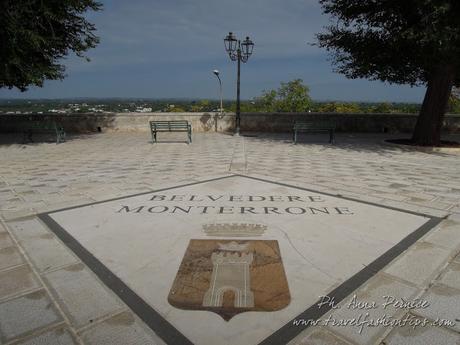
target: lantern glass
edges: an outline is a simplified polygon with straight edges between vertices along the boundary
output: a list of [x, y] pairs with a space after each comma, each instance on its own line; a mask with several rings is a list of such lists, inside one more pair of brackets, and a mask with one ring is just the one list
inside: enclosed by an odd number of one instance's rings
[[252, 54], [253, 50], [254, 44], [249, 38], [250, 37], [246, 37], [246, 39], [241, 43], [243, 55], [247, 58]]
[[229, 53], [235, 52], [237, 47], [237, 40], [235, 36], [234, 36], [232, 32], [228, 32], [230, 33], [225, 37], [224, 42], [226, 51]]

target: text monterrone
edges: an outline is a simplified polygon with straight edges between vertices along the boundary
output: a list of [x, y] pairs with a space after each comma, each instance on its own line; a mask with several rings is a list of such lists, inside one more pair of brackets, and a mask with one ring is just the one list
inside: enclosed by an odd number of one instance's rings
[[220, 206], [204, 205], [182, 206], [159, 205], [151, 206], [142, 205], [137, 207], [127, 206], [122, 206], [116, 213], [126, 213], [137, 214], [141, 213], [160, 214], [170, 213], [173, 214], [248, 214], [271, 215], [347, 215], [351, 215], [354, 213], [346, 207], [303, 207], [299, 206], [285, 207], [261, 206]]

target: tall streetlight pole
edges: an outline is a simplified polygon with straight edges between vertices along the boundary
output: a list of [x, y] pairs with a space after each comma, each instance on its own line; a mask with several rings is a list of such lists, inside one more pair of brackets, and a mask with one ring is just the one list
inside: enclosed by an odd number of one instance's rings
[[219, 111], [222, 116], [223, 110], [223, 98], [222, 87], [222, 83], [219, 75], [219, 71], [217, 70], [213, 70], [213, 72], [216, 76], [218, 79], [220, 87], [220, 107]]
[[242, 42], [236, 38], [232, 32], [228, 32], [230, 33], [224, 39], [225, 48], [229, 56], [232, 61], [237, 61], [237, 93], [236, 116], [236, 124], [235, 135], [239, 136], [240, 132], [240, 124], [241, 120], [240, 111], [240, 66], [241, 62], [246, 63], [251, 55], [253, 50], [254, 44], [248, 37]]

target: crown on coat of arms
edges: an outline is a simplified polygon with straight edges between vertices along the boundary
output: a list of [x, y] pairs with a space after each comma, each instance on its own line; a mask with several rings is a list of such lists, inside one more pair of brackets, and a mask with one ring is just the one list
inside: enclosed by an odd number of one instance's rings
[[261, 224], [237, 223], [216, 223], [214, 224], [204, 224], [202, 227], [204, 232], [209, 236], [218, 236], [241, 237], [246, 237], [261, 236], [266, 230], [268, 226]]

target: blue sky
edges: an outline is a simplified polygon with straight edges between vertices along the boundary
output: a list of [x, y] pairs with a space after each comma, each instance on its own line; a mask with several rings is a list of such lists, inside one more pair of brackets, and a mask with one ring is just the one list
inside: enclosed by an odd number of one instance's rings
[[419, 102], [423, 100], [425, 88], [413, 88], [363, 80], [350, 80], [334, 72], [325, 50], [307, 44], [315, 41], [314, 35], [329, 23], [329, 18], [323, 14], [317, 0], [135, 0], [131, 1], [113, 0], [101, 0], [105, 7], [101, 12], [88, 14], [89, 19], [96, 24], [101, 41], [98, 47], [88, 52], [91, 62], [70, 55], [65, 61], [67, 77], [64, 81], [47, 81], [43, 88], [32, 87], [25, 93], [4, 89], [0, 90], [0, 98], [53, 98], [86, 97], [197, 98], [215, 99], [219, 97], [217, 80], [212, 73], [213, 68], [220, 70], [223, 83], [224, 98], [233, 99], [236, 94], [236, 63], [230, 61], [224, 49], [223, 39], [228, 32], [233, 31], [239, 39], [249, 35], [255, 44], [254, 52], [248, 63], [242, 65], [241, 98], [247, 99], [260, 95], [263, 90], [277, 88], [280, 82], [300, 78], [310, 87], [312, 99], [320, 100]]

